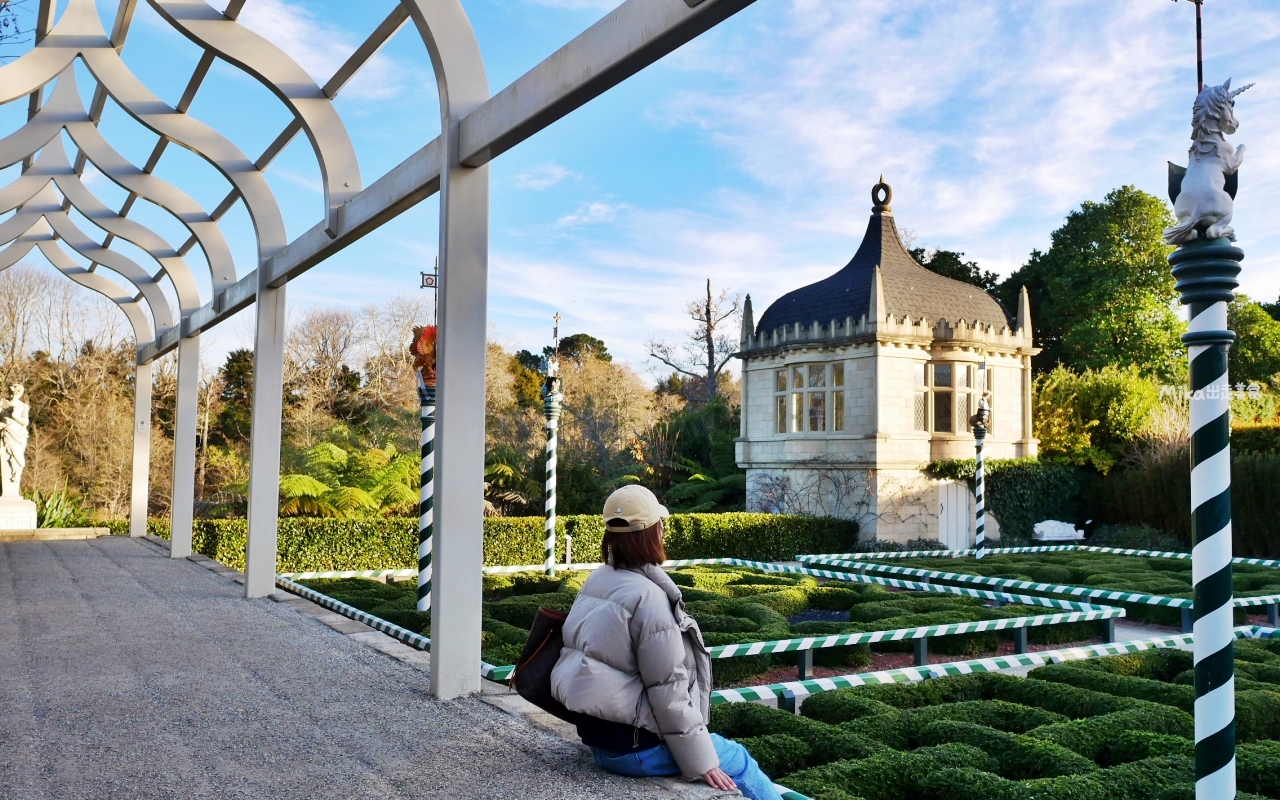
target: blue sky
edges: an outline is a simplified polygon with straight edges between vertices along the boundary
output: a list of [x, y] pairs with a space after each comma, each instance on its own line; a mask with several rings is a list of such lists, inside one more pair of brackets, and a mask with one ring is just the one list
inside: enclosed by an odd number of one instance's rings
[[[1002, 275], [1016, 269], [1076, 205], [1128, 182], [1163, 197], [1167, 160], [1185, 161], [1195, 77], [1193, 7], [1189, 2], [1089, 0], [759, 0], [736, 17], [497, 159], [492, 166], [490, 337], [512, 347], [540, 348], [549, 339], [551, 314], [564, 314], [563, 332], [587, 331], [642, 372], [650, 367], [643, 344], [650, 337], [676, 340], [687, 323], [682, 307], [706, 281], [751, 295], [758, 314], [780, 294], [834, 272], [853, 255], [870, 211], [869, 189], [881, 173], [894, 186], [894, 215], [919, 245], [957, 250]], [[1207, 81], [1258, 82], [1236, 104], [1242, 126], [1234, 141], [1248, 145], [1234, 223], [1247, 257], [1241, 288], [1258, 299], [1280, 296], [1280, 15], [1273, 0], [1208, 0], [1205, 7]], [[408, 25], [337, 101], [361, 160], [365, 186], [439, 132], [434, 80], [417, 32]], [[290, 303], [297, 312], [315, 304], [360, 306], [418, 290], [418, 271], [430, 268], [436, 251], [436, 203], [430, 199], [290, 285]], [[491, 91], [501, 89], [617, 4], [608, 0], [464, 0], [486, 60]], [[321, 83], [392, 7], [388, 1], [250, 0], [240, 20], [284, 48]], [[251, 79], [224, 65], [215, 69], [191, 111], [255, 156], [288, 121], [282, 105]], [[200, 53], [142, 1], [124, 59], [158, 95], [175, 103]], [[318, 171], [306, 140], [298, 139], [267, 173], [283, 207], [291, 238], [316, 223], [321, 211]], [[158, 171], [211, 209], [228, 185], [192, 155], [170, 148]], [[119, 150], [141, 164], [155, 140], [117, 108], [109, 108], [101, 127]], [[206, 336], [211, 360], [252, 341], [252, 319], [243, 314]], [[236, 209], [227, 220], [242, 275], [253, 263], [248, 216]], [[185, 238], [160, 211], [143, 208], [135, 214], [178, 242]], [[109, 204], [124, 198], [102, 175], [87, 176]], [[0, 110], [0, 123], [9, 131], [26, 107], [21, 101]], [[115, 0], [97, 0], [109, 28]], [[93, 83], [82, 69], [79, 88], [87, 99]]]

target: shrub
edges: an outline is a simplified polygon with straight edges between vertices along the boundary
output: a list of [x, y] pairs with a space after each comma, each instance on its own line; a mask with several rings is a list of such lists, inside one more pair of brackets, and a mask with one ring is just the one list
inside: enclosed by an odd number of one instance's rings
[[1194, 711], [1195, 692], [1193, 688], [1127, 675], [1119, 675], [1096, 669], [1082, 669], [1073, 663], [1043, 666], [1031, 671], [1027, 678], [1066, 684], [1109, 694], [1135, 698], [1176, 707], [1188, 712]]
[[972, 700], [974, 701], [955, 702], [908, 710], [902, 714], [907, 721], [909, 738], [913, 741], [918, 741], [921, 731], [931, 723], [940, 720], [971, 723], [1013, 733], [1024, 733], [1040, 727], [1064, 721], [1063, 715], [1041, 709], [998, 700]]
[[1125, 731], [1103, 749], [1102, 763], [1109, 765], [1122, 764], [1158, 756], [1172, 755], [1190, 759], [1194, 757], [1194, 742], [1179, 736], [1143, 731]]
[[1111, 695], [1067, 685], [1013, 679], [994, 685], [993, 698], [1049, 710], [1073, 719], [1086, 719], [1132, 708], [1143, 705], [1142, 701], [1131, 698]]
[[889, 749], [887, 744], [874, 737], [856, 735], [810, 719], [777, 709], [751, 703], [734, 703], [712, 707], [708, 730], [729, 738], [742, 739], [783, 734], [795, 737], [805, 742], [811, 750], [805, 762], [809, 767], [847, 759], [862, 758]]
[[803, 740], [790, 734], [772, 734], [763, 736], [742, 738], [738, 740], [756, 760], [764, 773], [776, 779], [804, 768], [812, 752], [812, 748]]
[[1052, 741], [1095, 761], [1099, 761], [1108, 745], [1124, 731], [1141, 730], [1192, 738], [1194, 731], [1192, 715], [1172, 707], [1153, 704], [1143, 706], [1079, 720], [1048, 725], [1028, 732], [1033, 737]]
[[958, 743], [950, 743], [908, 752], [884, 751], [863, 759], [842, 761], [796, 773], [788, 778], [788, 786], [798, 792], [813, 794], [828, 786], [834, 786], [847, 793], [882, 800], [917, 800], [922, 794], [924, 779], [942, 769], [967, 767], [989, 772], [996, 768], [995, 760], [975, 747]]
[[[857, 523], [848, 520], [753, 513], [675, 514], [667, 520], [665, 544], [670, 559], [728, 557], [765, 561], [789, 559], [802, 552], [841, 552], [856, 543]], [[309, 571], [410, 568], [416, 567], [417, 518], [343, 519], [288, 517], [278, 520], [278, 571]], [[484, 519], [484, 564], [489, 565], [538, 564], [545, 559], [543, 517], [490, 517]], [[197, 520], [193, 527], [193, 550], [234, 568], [243, 570], [247, 523], [243, 519], [226, 520]], [[598, 561], [603, 528], [602, 516], [580, 515], [559, 517], [557, 524], [561, 549], [566, 531], [573, 537], [574, 561]], [[169, 539], [169, 520], [159, 519], [148, 521], [148, 532]], [[128, 521], [106, 523], [112, 532], [128, 533]]]
[[1237, 785], [1241, 792], [1251, 792], [1268, 797], [1280, 797], [1280, 742], [1268, 741], [1240, 745], [1237, 749]]
[[843, 689], [816, 694], [807, 697], [801, 707], [801, 713], [806, 717], [822, 722], [834, 725], [847, 721], [897, 712], [894, 707], [861, 693], [856, 689]]
[[[1092, 481], [1087, 494], [1088, 515], [1100, 523], [1149, 526], [1177, 537], [1185, 548], [1190, 544], [1190, 478], [1185, 453], [1176, 453], [1166, 458], [1153, 461], [1142, 468], [1119, 469]], [[1273, 452], [1259, 453], [1233, 452], [1231, 469], [1233, 549], [1238, 556], [1275, 557], [1280, 554], [1280, 539], [1275, 534], [1274, 520], [1280, 516], [1280, 496], [1273, 489], [1280, 481], [1280, 454]], [[1233, 439], [1243, 431], [1233, 431]]]
[[849, 693], [857, 693], [864, 697], [876, 700], [896, 708], [912, 708], [961, 701], [991, 699], [996, 684], [1017, 679], [996, 673], [981, 673], [961, 676], [951, 676], [914, 683], [896, 683], [837, 690], [807, 699], [803, 706], [804, 710], [810, 708], [810, 703], [820, 697], [838, 696]]
[[1051, 742], [997, 730], [990, 727], [957, 721], [938, 721], [925, 726], [920, 734], [919, 741], [926, 746], [951, 742], [962, 742], [979, 748], [997, 761], [999, 775], [1010, 780], [1019, 780], [1082, 773], [1097, 769], [1094, 762]]
[[494, 618], [527, 631], [531, 627], [540, 607], [567, 612], [571, 609], [575, 596], [566, 592], [555, 592], [545, 594], [515, 595], [496, 602], [485, 604], [485, 612]]
[[1280, 696], [1273, 691], [1243, 690], [1235, 694], [1235, 710], [1236, 738], [1238, 742], [1249, 742], [1280, 737]]
[[822, 586], [809, 592], [809, 599], [810, 607], [817, 609], [846, 611], [850, 609], [856, 604], [862, 602], [871, 592], [867, 590], [880, 590], [876, 593], [888, 595], [886, 591], [878, 586], [871, 585], [861, 589], [832, 586]]

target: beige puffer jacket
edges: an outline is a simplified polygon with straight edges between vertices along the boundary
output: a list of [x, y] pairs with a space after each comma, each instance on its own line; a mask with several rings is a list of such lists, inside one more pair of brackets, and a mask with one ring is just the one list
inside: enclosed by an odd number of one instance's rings
[[662, 569], [651, 564], [640, 570], [621, 570], [605, 565], [592, 574], [579, 592], [563, 628], [564, 646], [551, 678], [553, 696], [571, 710], [645, 729], [662, 736], [686, 778], [696, 779], [720, 764], [707, 728], [711, 687], [711, 662], [696, 621], [685, 612], [680, 590]]

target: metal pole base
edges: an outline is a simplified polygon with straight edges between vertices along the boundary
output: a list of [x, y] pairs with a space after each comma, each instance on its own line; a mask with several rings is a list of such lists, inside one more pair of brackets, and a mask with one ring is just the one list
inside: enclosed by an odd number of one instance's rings
[[813, 650], [801, 650], [798, 655], [798, 680], [804, 681], [813, 679], [814, 675]]
[[1024, 627], [1015, 629], [1014, 634], [1015, 654], [1025, 654], [1029, 652], [1028, 633], [1028, 629]]
[[922, 637], [913, 639], [914, 659], [915, 666], [927, 666], [929, 662], [928, 659], [928, 649], [927, 638]]

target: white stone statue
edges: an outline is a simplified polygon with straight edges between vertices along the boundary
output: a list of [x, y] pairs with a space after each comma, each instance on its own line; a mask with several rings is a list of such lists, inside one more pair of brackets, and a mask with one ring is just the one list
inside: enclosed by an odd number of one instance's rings
[[29, 405], [21, 399], [25, 389], [20, 385], [11, 386], [12, 396], [9, 400], [0, 399], [0, 497], [11, 498], [20, 498], [19, 488], [22, 472], [25, 466], [25, 452], [28, 440], [29, 413], [30, 409]]
[[1233, 150], [1224, 137], [1238, 130], [1238, 122], [1234, 114], [1234, 98], [1254, 84], [1231, 91], [1229, 78], [1223, 85], [1204, 88], [1193, 103], [1192, 139], [1193, 143], [1189, 151], [1189, 163], [1186, 170], [1170, 163], [1170, 191], [1178, 224], [1164, 231], [1165, 244], [1184, 244], [1203, 236], [1208, 239], [1224, 237], [1234, 241], [1236, 236], [1230, 226], [1238, 171], [1246, 148], [1241, 144]]

